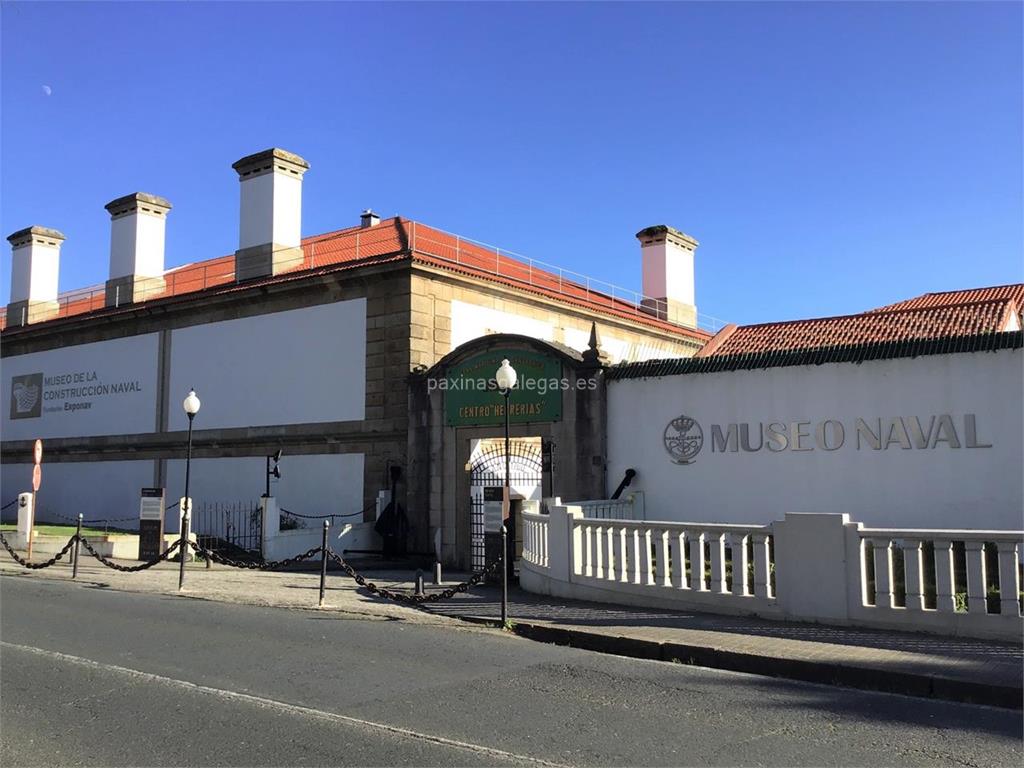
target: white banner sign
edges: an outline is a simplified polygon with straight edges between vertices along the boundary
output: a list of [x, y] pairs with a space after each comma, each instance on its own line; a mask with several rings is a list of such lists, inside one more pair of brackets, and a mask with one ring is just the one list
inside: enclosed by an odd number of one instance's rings
[[147, 433], [154, 431], [155, 425], [158, 338], [155, 333], [140, 336], [68, 347], [4, 358], [2, 382], [4, 440], [12, 440], [57, 437]]

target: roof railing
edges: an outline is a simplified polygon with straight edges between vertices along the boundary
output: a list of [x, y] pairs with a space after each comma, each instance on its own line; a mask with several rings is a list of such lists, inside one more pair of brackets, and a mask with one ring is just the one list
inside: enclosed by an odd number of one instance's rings
[[[626, 312], [639, 317], [660, 319], [675, 325], [682, 325], [669, 319], [669, 306], [666, 300], [647, 296], [641, 293], [508, 250], [414, 221], [409, 221], [410, 248], [414, 251], [477, 271], [483, 271], [505, 279], [518, 282], [573, 299]], [[697, 327], [710, 332], [718, 332], [727, 322], [704, 313], [696, 313]]]
[[[478, 272], [484, 272], [506, 280], [621, 314], [656, 319], [683, 327], [669, 319], [667, 302], [585, 275], [413, 221], [408, 221], [408, 247], [411, 251]], [[130, 291], [114, 286], [110, 296], [104, 284], [61, 293], [56, 302], [40, 303], [24, 309], [18, 318], [8, 318], [6, 308], [0, 308], [0, 329], [82, 314], [105, 308], [132, 305], [235, 283], [234, 256], [230, 255], [206, 261], [172, 268], [159, 277], [137, 279]], [[276, 260], [278, 271], [289, 272], [317, 268], [399, 252], [403, 246], [392, 227], [382, 225], [307, 240], [303, 245], [301, 254]], [[725, 325], [724, 321], [699, 312], [696, 319], [699, 328], [713, 333]]]

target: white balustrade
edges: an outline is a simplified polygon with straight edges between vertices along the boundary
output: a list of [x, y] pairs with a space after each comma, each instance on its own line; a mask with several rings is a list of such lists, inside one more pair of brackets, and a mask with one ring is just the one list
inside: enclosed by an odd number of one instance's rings
[[523, 560], [543, 569], [548, 567], [548, 526], [549, 520], [548, 516], [535, 513], [524, 512], [522, 516], [523, 522], [523, 547], [522, 554]]
[[644, 520], [644, 512], [643, 494], [639, 492], [631, 492], [622, 498], [569, 502], [567, 506], [579, 507], [582, 511], [585, 518], [592, 519]]
[[[870, 529], [858, 527], [855, 532], [858, 539], [860, 556], [852, 566], [857, 570], [849, 575], [859, 584], [860, 604], [850, 606], [850, 618], [878, 625], [924, 629], [984, 637], [1006, 637], [1020, 640], [1022, 626], [1020, 606], [1020, 558], [1024, 532], [1010, 531], [896, 529]], [[901, 606], [897, 599], [899, 593], [906, 595]], [[990, 570], [988, 565], [994, 561], [998, 567]]]
[[786, 514], [784, 520], [765, 526], [653, 521], [587, 517], [585, 505], [554, 505], [550, 514], [523, 513], [523, 566], [520, 581], [527, 590], [605, 602], [752, 614], [797, 620], [915, 630], [1018, 641], [1024, 629], [1019, 600], [1024, 531], [998, 531], [872, 529], [835, 514]]
[[[569, 519], [574, 541], [578, 542], [580, 556], [570, 576], [573, 582], [609, 589], [625, 588], [633, 592], [639, 589], [667, 600], [683, 601], [697, 595], [696, 600], [729, 603], [757, 598], [766, 603], [771, 603], [767, 587], [771, 580], [767, 543], [771, 532], [767, 527], [686, 523], [648, 522], [578, 517]], [[762, 555], [753, 557], [754, 579], [749, 578], [751, 563], [746, 547], [759, 535], [763, 550]], [[747, 587], [750, 583], [764, 585], [760, 590]]]

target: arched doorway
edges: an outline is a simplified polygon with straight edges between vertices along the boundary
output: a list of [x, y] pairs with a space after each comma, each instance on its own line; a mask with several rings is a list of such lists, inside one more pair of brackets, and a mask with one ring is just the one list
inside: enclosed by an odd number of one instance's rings
[[[505, 447], [503, 438], [485, 438], [476, 440], [471, 449], [469, 466], [470, 482], [470, 544], [471, 566], [474, 571], [486, 566], [485, 535], [485, 493], [488, 488], [503, 489], [505, 481]], [[525, 499], [540, 500], [543, 474], [542, 450], [541, 437], [527, 437], [511, 439], [509, 454], [509, 481], [511, 492]], [[517, 519], [515, 534], [517, 554], [522, 540], [519, 530], [522, 521]]]

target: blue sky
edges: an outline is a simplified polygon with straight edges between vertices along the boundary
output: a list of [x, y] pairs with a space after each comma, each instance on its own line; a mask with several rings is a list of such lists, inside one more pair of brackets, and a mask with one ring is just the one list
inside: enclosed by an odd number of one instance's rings
[[[62, 252], [61, 291], [102, 283], [108, 274], [109, 220], [103, 204], [125, 193], [146, 191], [169, 198], [167, 266], [232, 253], [238, 244], [238, 181], [229, 165], [243, 155], [275, 145], [299, 153], [312, 163], [304, 188], [303, 233], [308, 235], [354, 224], [362, 208], [406, 216], [633, 289], [640, 288], [638, 229], [665, 222], [698, 238], [697, 301], [700, 312], [741, 323], [855, 312], [926, 292], [1024, 280], [1022, 205], [1022, 6], [1018, 3], [863, 3], [509, 4], [3, 3], [2, 24], [0, 224], [4, 235], [32, 223], [59, 228], [69, 237]], [[9, 296], [10, 252], [5, 245], [0, 271], [0, 301]]]

